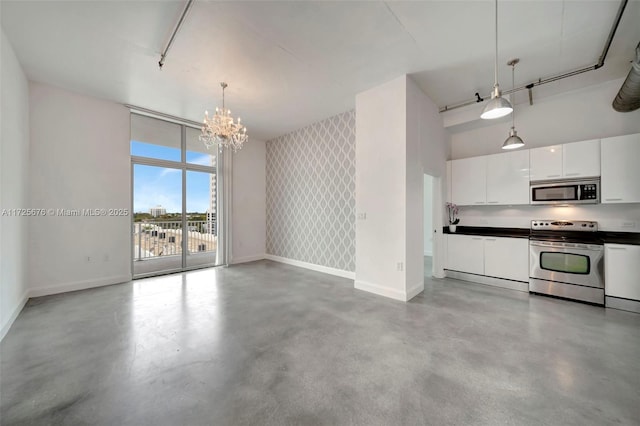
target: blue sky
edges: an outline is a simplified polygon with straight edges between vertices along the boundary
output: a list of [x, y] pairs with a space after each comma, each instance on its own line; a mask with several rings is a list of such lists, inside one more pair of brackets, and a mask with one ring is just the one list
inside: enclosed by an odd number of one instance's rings
[[[170, 213], [177, 213], [181, 212], [182, 174], [180, 169], [176, 169], [143, 165], [136, 164], [134, 168], [134, 212], [148, 212], [151, 207], [161, 205]], [[187, 212], [206, 212], [209, 206], [209, 186], [210, 174], [192, 171], [187, 171]], [[131, 155], [176, 161], [180, 162], [180, 149], [144, 143], [131, 140]], [[195, 164], [210, 165], [210, 155], [202, 153], [187, 151], [187, 162]]]

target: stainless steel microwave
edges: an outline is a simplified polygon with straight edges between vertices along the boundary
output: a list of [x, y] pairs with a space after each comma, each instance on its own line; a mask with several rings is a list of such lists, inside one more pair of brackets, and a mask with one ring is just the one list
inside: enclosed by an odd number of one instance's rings
[[534, 205], [551, 204], [561, 205], [562, 204], [596, 204], [600, 202], [600, 179], [593, 179], [575, 180], [563, 180], [539, 182], [531, 182], [530, 189], [530, 204]]

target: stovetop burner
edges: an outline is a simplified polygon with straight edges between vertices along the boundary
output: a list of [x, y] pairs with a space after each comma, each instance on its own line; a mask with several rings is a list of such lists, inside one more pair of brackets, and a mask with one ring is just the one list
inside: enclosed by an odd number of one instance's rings
[[592, 244], [604, 244], [597, 232], [598, 228], [597, 222], [593, 221], [546, 220], [532, 220], [530, 238], [532, 240], [544, 241]]

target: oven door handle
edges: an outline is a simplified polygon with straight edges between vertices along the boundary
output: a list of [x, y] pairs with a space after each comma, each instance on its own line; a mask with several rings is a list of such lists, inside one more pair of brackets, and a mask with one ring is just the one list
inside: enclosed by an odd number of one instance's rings
[[604, 252], [604, 246], [599, 244], [591, 244], [586, 247], [577, 247], [574, 245], [565, 245], [556, 243], [556, 244], [542, 242], [536, 241], [530, 241], [530, 247], [540, 248], [545, 249], [552, 251], [560, 251], [570, 253], [576, 253], [580, 254], [583, 253]]
[[553, 248], [551, 247], [561, 248], [561, 246], [554, 246], [549, 243], [542, 242], [538, 241], [534, 241], [530, 240], [529, 244], [531, 245], [529, 246], [548, 248]]

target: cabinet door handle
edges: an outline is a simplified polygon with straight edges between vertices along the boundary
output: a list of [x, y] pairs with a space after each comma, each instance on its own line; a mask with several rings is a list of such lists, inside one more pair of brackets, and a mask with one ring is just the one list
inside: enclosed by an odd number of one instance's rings
[[560, 177], [560, 175], [558, 174], [555, 174], [551, 175], [547, 175], [546, 177], [550, 178], [555, 177]]
[[619, 250], [626, 251], [626, 248], [622, 247], [607, 247], [607, 249], [614, 250]]
[[482, 240], [482, 238], [478, 238], [474, 237], [471, 239], [476, 240]]
[[494, 238], [485, 238], [485, 241], [496, 241], [496, 239]]
[[488, 201], [488, 204], [497, 204], [500, 202], [498, 201]]
[[607, 198], [604, 200], [609, 201], [621, 201], [624, 199], [620, 198]]
[[575, 173], [566, 173], [565, 176], [576, 176], [580, 174], [581, 173], [577, 173], [577, 172]]
[[475, 201], [474, 204], [485, 204], [485, 202], [483, 201]]

